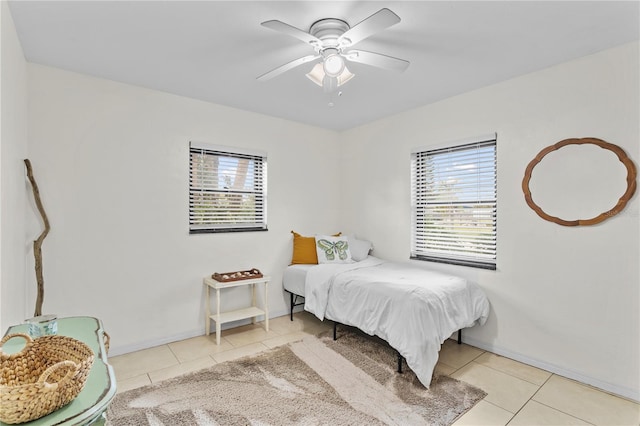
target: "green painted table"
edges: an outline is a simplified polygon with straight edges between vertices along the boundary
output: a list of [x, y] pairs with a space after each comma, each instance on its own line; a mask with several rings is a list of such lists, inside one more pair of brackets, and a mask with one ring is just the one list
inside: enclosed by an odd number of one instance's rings
[[[91, 317], [69, 317], [58, 319], [58, 335], [68, 336], [84, 342], [94, 351], [95, 356], [93, 365], [85, 383], [85, 387], [71, 403], [48, 415], [21, 425], [36, 426], [71, 425], [103, 425], [105, 421], [105, 412], [116, 392], [116, 383], [113, 368], [108, 364], [105, 346], [105, 336], [101, 321]], [[3, 344], [3, 352], [8, 353], [18, 352], [24, 347], [25, 341], [21, 338], [14, 338]], [[28, 334], [28, 324], [21, 324], [9, 328], [6, 334], [21, 333]], [[0, 425], [6, 425], [1, 421]]]

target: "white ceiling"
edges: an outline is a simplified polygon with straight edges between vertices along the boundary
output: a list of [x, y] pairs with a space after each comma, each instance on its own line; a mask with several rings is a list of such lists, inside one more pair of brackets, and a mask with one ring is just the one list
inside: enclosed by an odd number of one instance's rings
[[[638, 39], [640, 34], [640, 3], [636, 1], [617, 2], [609, 1], [485, 1], [169, 1], [10, 1], [10, 8], [27, 61], [33, 62], [288, 119], [334, 130], [343, 130], [393, 114]], [[410, 60], [411, 66], [402, 74], [353, 63], [348, 66], [357, 76], [342, 88], [342, 96], [334, 95], [334, 107], [329, 107], [329, 96], [305, 77], [313, 64], [304, 65], [266, 82], [257, 82], [256, 77], [286, 62], [313, 53], [312, 48], [297, 39], [263, 27], [260, 22], [276, 19], [307, 31], [314, 21], [328, 17], [344, 19], [351, 27], [385, 6], [401, 17], [402, 21], [357, 44], [357, 48]]]

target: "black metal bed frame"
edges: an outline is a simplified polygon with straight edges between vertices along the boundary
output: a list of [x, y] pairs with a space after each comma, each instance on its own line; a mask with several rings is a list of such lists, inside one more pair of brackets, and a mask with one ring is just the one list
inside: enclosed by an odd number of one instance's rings
[[297, 306], [304, 305], [304, 301], [296, 303], [298, 297], [304, 299], [304, 296], [301, 296], [285, 290], [286, 291], [291, 294], [290, 295], [290, 318], [292, 322], [293, 320], [293, 310], [295, 306]]
[[[403, 373], [402, 369], [404, 357], [401, 355], [399, 351], [394, 348], [393, 348], [397, 355], [397, 372], [399, 373]], [[336, 341], [337, 339], [337, 326], [338, 322], [334, 321], [333, 322], [333, 340]], [[461, 330], [461, 328], [458, 332], [457, 339], [457, 343], [460, 344], [462, 343]], [[387, 345], [391, 346], [387, 342]]]
[[[289, 290], [284, 290], [290, 294], [290, 320], [293, 321], [293, 310], [295, 306], [299, 306], [304, 304], [304, 302], [297, 302], [298, 297], [304, 299], [304, 296], [298, 295], [288, 291]], [[397, 372], [402, 374], [402, 370], [404, 357], [394, 348], [397, 355]], [[337, 328], [338, 322], [332, 320], [333, 324], [333, 340], [336, 341], [337, 339]], [[457, 343], [462, 345], [462, 330], [460, 329], [457, 333]]]

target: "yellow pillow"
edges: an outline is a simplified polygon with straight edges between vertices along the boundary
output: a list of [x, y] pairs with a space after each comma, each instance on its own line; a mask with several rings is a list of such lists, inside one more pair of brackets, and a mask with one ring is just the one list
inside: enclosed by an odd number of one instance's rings
[[[293, 234], [293, 254], [291, 264], [318, 264], [317, 254], [315, 244], [315, 237], [305, 237], [293, 231], [290, 232]], [[333, 236], [340, 236], [342, 232], [339, 232]]]

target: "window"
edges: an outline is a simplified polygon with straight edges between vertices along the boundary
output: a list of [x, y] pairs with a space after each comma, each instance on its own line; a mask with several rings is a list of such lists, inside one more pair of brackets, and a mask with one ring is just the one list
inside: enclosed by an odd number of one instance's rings
[[413, 150], [411, 157], [411, 176], [412, 228], [411, 258], [491, 269], [496, 270], [496, 240], [497, 190], [496, 136], [477, 138], [469, 142], [441, 149], [423, 150]]
[[189, 233], [256, 231], [267, 231], [266, 210], [267, 164], [266, 153], [190, 142], [189, 215]]

